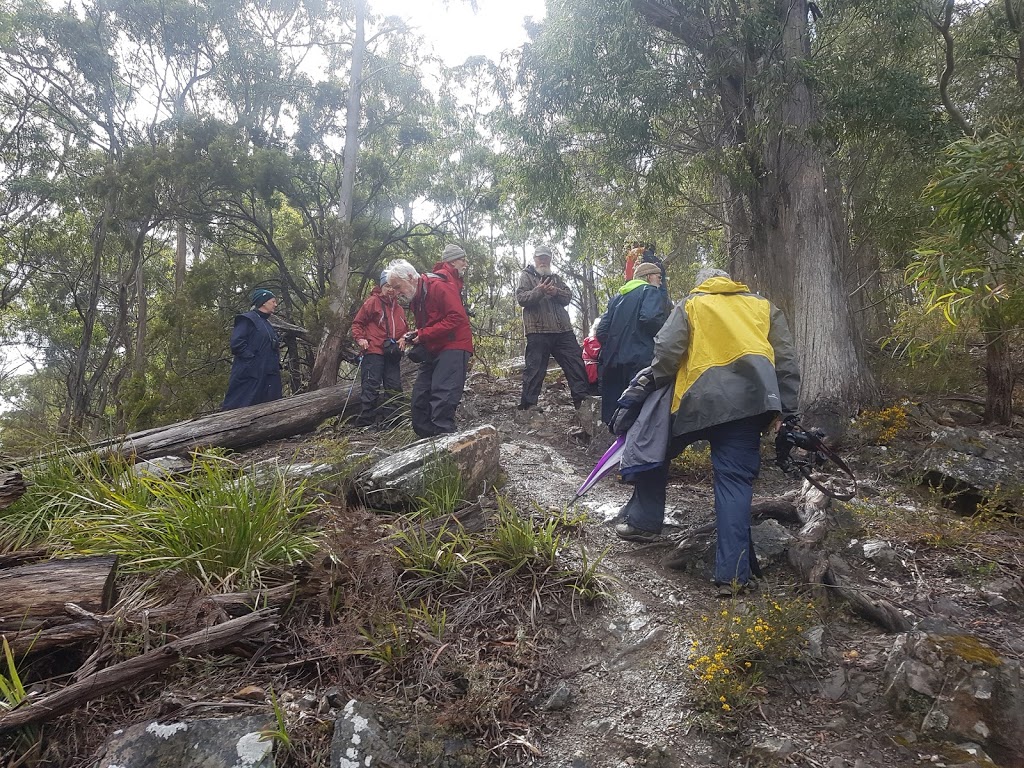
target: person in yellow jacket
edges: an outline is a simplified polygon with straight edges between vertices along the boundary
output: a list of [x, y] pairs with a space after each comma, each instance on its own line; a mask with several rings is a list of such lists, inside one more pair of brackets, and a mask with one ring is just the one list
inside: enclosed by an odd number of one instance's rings
[[664, 518], [669, 461], [698, 439], [710, 441], [714, 478], [717, 542], [714, 579], [721, 596], [729, 596], [746, 586], [756, 565], [749, 533], [753, 485], [760, 468], [760, 440], [762, 432], [777, 418], [796, 415], [799, 401], [799, 368], [792, 337], [782, 311], [721, 270], [708, 268], [699, 272], [695, 289], [676, 305], [656, 338], [652, 370], [656, 387], [672, 385], [671, 435], [665, 461], [658, 467], [633, 475], [634, 493], [624, 510], [624, 521], [615, 527], [617, 535], [627, 540], [648, 541], [660, 534]]

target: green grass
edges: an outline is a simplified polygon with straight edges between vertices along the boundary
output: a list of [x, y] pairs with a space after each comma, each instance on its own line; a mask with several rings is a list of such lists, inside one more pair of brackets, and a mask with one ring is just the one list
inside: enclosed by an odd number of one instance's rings
[[30, 475], [31, 490], [0, 517], [0, 546], [8, 550], [41, 545], [61, 554], [113, 554], [119, 557], [121, 571], [143, 573], [175, 567], [219, 589], [259, 585], [265, 572], [303, 560], [315, 551], [317, 533], [307, 528], [304, 520], [311, 507], [304, 483], [289, 481], [281, 468], [248, 468], [215, 453], [196, 454], [190, 472], [182, 477], [163, 478], [134, 475], [125, 459], [101, 459], [94, 455], [51, 459]]

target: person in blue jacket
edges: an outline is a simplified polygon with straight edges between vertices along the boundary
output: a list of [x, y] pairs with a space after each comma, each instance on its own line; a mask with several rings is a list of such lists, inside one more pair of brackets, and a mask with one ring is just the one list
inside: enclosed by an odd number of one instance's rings
[[596, 336], [601, 345], [600, 364], [601, 377], [600, 390], [602, 401], [602, 421], [609, 425], [617, 407], [617, 401], [637, 372], [651, 363], [654, 355], [654, 338], [668, 317], [668, 301], [661, 288], [663, 277], [661, 268], [656, 264], [644, 262], [636, 267], [633, 279], [624, 284], [610, 303], [597, 328]]
[[251, 310], [235, 317], [230, 346], [234, 359], [222, 410], [228, 410], [273, 401], [282, 397], [282, 385], [278, 335], [268, 320], [278, 306], [278, 300], [270, 290], [261, 287], [253, 292]]

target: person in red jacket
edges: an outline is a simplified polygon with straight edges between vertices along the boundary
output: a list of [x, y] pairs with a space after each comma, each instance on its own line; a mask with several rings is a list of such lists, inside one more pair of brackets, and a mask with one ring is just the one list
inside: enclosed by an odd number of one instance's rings
[[473, 348], [470, 324], [460, 293], [460, 285], [444, 272], [420, 274], [407, 260], [395, 259], [386, 268], [387, 281], [399, 296], [407, 299], [415, 317], [416, 330], [405, 335], [399, 342], [403, 349], [409, 348], [409, 358], [421, 366], [412, 390], [411, 411], [413, 429], [419, 437], [430, 437], [455, 431], [455, 412], [462, 398], [469, 361]]
[[587, 336], [582, 345], [582, 353], [590, 394], [595, 395], [599, 393], [598, 385], [599, 381], [599, 364], [601, 349], [601, 342], [597, 339], [596, 332], [601, 318], [597, 318], [593, 323]]
[[361, 371], [361, 413], [354, 423], [357, 426], [369, 426], [379, 422], [386, 423], [394, 417], [402, 389], [400, 365], [402, 354], [399, 342], [408, 331], [405, 309], [398, 303], [394, 289], [386, 283], [386, 273], [381, 273], [379, 288], [375, 286], [370, 295], [356, 313], [351, 326], [352, 335], [362, 352]]

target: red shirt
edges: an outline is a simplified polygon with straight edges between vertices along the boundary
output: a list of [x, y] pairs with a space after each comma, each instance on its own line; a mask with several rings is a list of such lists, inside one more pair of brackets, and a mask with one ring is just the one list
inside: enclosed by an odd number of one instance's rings
[[582, 347], [582, 355], [589, 384], [595, 384], [598, 380], [598, 361], [601, 349], [601, 342], [594, 336], [588, 336], [584, 341]]

